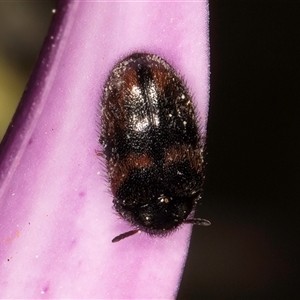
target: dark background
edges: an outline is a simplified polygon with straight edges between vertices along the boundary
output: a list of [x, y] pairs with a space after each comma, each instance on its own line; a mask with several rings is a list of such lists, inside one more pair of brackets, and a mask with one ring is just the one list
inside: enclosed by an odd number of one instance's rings
[[299, 221], [300, 151], [299, 143], [300, 127], [300, 83], [299, 79], [300, 49], [300, 3], [289, 1], [221, 1], [211, 0], [210, 5], [211, 79], [211, 96], [207, 138], [208, 158], [207, 173], [202, 204], [197, 210], [197, 216], [209, 219], [213, 224], [208, 228], [194, 228], [190, 251], [179, 294], [177, 299], [300, 299], [299, 247], [300, 225]]
[[[300, 87], [299, 75], [300, 53], [300, 3], [295, 1], [241, 1], [224, 1], [211, 0], [210, 6], [211, 78], [211, 95], [207, 139], [208, 161], [202, 205], [198, 205], [197, 216], [209, 219], [213, 224], [206, 228], [194, 228], [190, 251], [179, 294], [177, 299], [300, 299], [299, 244], [299, 194], [300, 149], [299, 145]], [[1, 78], [1, 91], [8, 87], [9, 92], [14, 92], [8, 103], [19, 100], [35, 62], [52, 16], [51, 9], [55, 7], [55, 1], [29, 2], [0, 2], [0, 66], [6, 80], [11, 77], [12, 84], [18, 81], [18, 87], [12, 86]]]

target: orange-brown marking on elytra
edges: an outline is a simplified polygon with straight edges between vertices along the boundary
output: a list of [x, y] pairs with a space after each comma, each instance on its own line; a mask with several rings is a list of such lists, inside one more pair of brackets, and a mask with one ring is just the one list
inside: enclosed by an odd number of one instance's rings
[[102, 115], [106, 120], [103, 125], [104, 129], [108, 136], [114, 137], [116, 133], [126, 128], [128, 124], [128, 117], [126, 113], [126, 106], [128, 101], [135, 101], [132, 97], [132, 91], [134, 87], [138, 85], [136, 73], [134, 69], [130, 68], [123, 73], [120, 72], [116, 74], [106, 83], [105, 88], [109, 90], [105, 94], [104, 100], [102, 106]]
[[111, 189], [114, 196], [117, 192], [119, 188], [123, 183], [128, 176], [131, 170], [136, 169], [140, 169], [150, 167], [152, 164], [152, 159], [146, 154], [139, 155], [135, 154], [130, 154], [124, 159], [116, 163], [115, 163], [111, 160], [109, 163], [108, 167], [111, 185]]
[[122, 97], [121, 96], [122, 103], [119, 104], [124, 106], [126, 106], [126, 101], [134, 101], [133, 97], [134, 95], [133, 91], [134, 87], [138, 86], [139, 85], [137, 76], [136, 71], [136, 70], [132, 68], [128, 68], [124, 74], [122, 74], [122, 87], [120, 92]]
[[167, 69], [163, 69], [160, 67], [153, 67], [155, 68], [151, 69], [152, 75], [155, 82], [156, 87], [158, 91], [162, 94], [163, 94], [166, 87], [169, 82], [170, 84], [170, 80], [172, 80], [169, 73]]
[[138, 80], [136, 72], [136, 70], [132, 68], [130, 68], [124, 72], [123, 76], [123, 80], [125, 84], [124, 85], [124, 89], [129, 90], [134, 86], [137, 86], [138, 84]]
[[201, 148], [197, 148], [195, 149], [188, 145], [183, 145], [179, 146], [175, 146], [168, 149], [165, 155], [165, 165], [182, 161], [187, 160], [188, 160], [193, 168], [193, 169], [198, 170], [201, 172], [203, 163], [203, 152]]

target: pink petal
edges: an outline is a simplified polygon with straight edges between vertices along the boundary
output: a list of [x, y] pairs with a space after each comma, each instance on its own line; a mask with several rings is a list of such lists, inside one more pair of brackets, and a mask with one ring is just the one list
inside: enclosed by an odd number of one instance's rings
[[208, 100], [208, 9], [206, 1], [190, 2], [108, 2], [62, 1], [59, 5], [35, 71], [32, 76], [9, 131], [0, 149], [0, 257], [1, 261], [0, 276], [0, 298], [97, 298], [108, 299], [175, 298], [188, 249], [191, 227], [186, 225], [168, 238], [154, 238], [142, 233], [115, 244], [110, 243], [112, 238], [131, 227], [113, 213], [112, 198], [105, 180], [105, 170], [96, 153], [100, 148], [98, 141], [99, 122], [98, 109], [103, 85], [111, 68], [121, 58], [135, 51], [144, 51], [158, 54], [172, 64], [184, 77], [194, 96], [205, 129]]

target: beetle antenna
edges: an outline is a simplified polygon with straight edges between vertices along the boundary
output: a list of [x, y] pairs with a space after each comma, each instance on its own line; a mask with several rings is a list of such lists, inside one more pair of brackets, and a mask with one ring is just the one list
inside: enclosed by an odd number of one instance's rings
[[193, 219], [188, 219], [184, 221], [184, 223], [196, 225], [207, 226], [211, 225], [211, 222], [209, 220], [198, 218], [191, 218]]
[[112, 241], [113, 243], [118, 242], [121, 240], [131, 236], [141, 231], [138, 229], [134, 229], [136, 230], [129, 231], [121, 234], [115, 237]]

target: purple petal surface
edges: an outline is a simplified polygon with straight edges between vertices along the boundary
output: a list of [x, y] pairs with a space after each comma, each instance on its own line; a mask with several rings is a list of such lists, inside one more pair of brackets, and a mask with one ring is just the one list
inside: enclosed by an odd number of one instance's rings
[[175, 298], [188, 249], [191, 227], [186, 225], [168, 238], [154, 238], [142, 233], [115, 244], [110, 243], [113, 237], [132, 228], [112, 212], [112, 199], [105, 177], [106, 172], [97, 155], [100, 148], [98, 141], [99, 131], [99, 104], [103, 85], [110, 70], [117, 61], [136, 50], [157, 54], [164, 58], [183, 75], [194, 96], [201, 119], [201, 126], [205, 129], [208, 100], [209, 67], [208, 52], [208, 7], [206, 1], [191, 2], [69, 2], [63, 1], [59, 5], [40, 57], [9, 131], [4, 140], [0, 152], [0, 298], [71, 298], [134, 299]]

